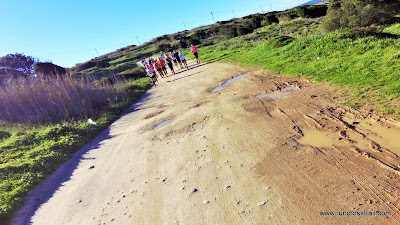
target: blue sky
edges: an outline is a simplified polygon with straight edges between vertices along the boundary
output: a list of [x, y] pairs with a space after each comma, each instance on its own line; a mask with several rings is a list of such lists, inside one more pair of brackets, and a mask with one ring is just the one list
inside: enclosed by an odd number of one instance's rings
[[238, 18], [253, 13], [261, 12], [261, 8], [265, 11], [270, 11], [270, 3], [273, 10], [281, 10], [294, 7], [300, 3], [306, 2], [306, 0], [204, 0], [195, 1], [185, 0], [161, 1], [157, 0], [149, 1], [139, 1], [99, 0], [95, 1], [79, 0], [0, 0], [0, 56], [17, 52], [36, 57], [42, 61], [47, 60], [65, 67], [71, 67], [77, 63], [84, 62], [97, 56], [96, 50], [101, 55], [132, 44], [138, 44], [136, 35], [142, 43], [160, 35], [173, 33], [184, 30], [184, 22], [188, 29], [213, 23], [211, 12], [213, 12], [216, 22], [233, 18], [232, 9]]

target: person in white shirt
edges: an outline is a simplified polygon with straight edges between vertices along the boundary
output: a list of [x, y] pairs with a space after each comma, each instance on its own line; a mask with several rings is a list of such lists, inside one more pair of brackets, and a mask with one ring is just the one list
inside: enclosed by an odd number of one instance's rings
[[188, 70], [188, 66], [184, 55], [180, 50], [179, 53], [179, 57], [184, 65], [185, 65], [185, 66]]

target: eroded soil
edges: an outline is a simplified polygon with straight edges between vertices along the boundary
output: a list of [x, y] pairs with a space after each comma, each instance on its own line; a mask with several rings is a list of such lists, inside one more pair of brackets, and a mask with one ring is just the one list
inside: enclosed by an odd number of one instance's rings
[[[92, 144], [73, 172], [51, 197], [45, 200], [46, 183], [33, 191], [24, 209], [16, 216], [15, 224], [24, 224], [29, 220], [36, 224], [398, 224], [400, 220], [399, 207], [400, 126], [396, 121], [376, 117], [369, 109], [355, 111], [339, 105], [343, 98], [339, 89], [325, 83], [313, 84], [307, 81], [256, 71], [251, 71], [228, 64], [206, 64], [161, 80], [158, 86], [150, 90], [149, 95], [133, 110], [117, 121]], [[390, 216], [321, 216], [320, 211], [372, 211], [391, 212]], [[225, 81], [246, 73], [250, 75], [235, 81], [225, 88], [213, 93], [212, 90]], [[35, 209], [35, 198], [45, 202], [39, 209]], [[169, 120], [173, 121], [155, 129], [158, 124]], [[290, 90], [281, 96], [279, 90]], [[53, 176], [53, 183], [58, 179]]]

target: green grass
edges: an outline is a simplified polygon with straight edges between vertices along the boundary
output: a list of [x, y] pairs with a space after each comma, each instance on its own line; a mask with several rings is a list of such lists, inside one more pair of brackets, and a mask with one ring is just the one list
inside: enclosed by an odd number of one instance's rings
[[21, 205], [25, 196], [32, 187], [39, 183], [57, 169], [61, 164], [65, 162], [78, 150], [90, 141], [113, 122], [128, 107], [135, 102], [153, 85], [149, 78], [143, 78], [130, 82], [125, 88], [129, 94], [129, 98], [122, 102], [111, 105], [106, 109], [96, 118], [92, 118], [97, 124], [96, 126], [90, 125], [86, 120], [82, 120], [71, 122], [67, 122], [42, 126], [27, 126], [15, 124], [11, 125], [0, 124], [0, 219], [1, 223], [9, 223], [12, 215]]
[[[199, 52], [202, 60], [212, 62], [219, 61], [238, 62], [245, 66], [261, 66], [265, 69], [295, 77], [302, 76], [319, 82], [326, 81], [345, 86], [352, 90], [355, 98], [349, 105], [356, 107], [369, 103], [373, 103], [378, 106], [381, 114], [392, 114], [397, 117], [399, 116], [399, 105], [393, 103], [399, 100], [400, 92], [400, 60], [400, 54], [398, 50], [400, 46], [400, 40], [394, 37], [380, 38], [373, 36], [354, 38], [349, 30], [344, 30], [331, 33], [322, 33], [310, 36], [306, 35], [302, 36], [294, 35], [290, 37], [272, 35], [261, 41], [247, 41], [246, 36], [232, 39], [210, 46], [200, 48]], [[396, 33], [399, 29], [399, 24], [385, 29]], [[273, 28], [264, 28], [260, 31], [270, 30]]]

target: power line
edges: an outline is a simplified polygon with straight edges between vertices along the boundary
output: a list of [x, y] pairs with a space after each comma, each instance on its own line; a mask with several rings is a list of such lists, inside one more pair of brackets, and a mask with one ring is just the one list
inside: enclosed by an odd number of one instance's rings
[[214, 23], [216, 23], [215, 20], [215, 19], [212, 11], [211, 13]]
[[139, 40], [137, 35], [136, 37], [140, 47], [140, 45], [141, 45]]

